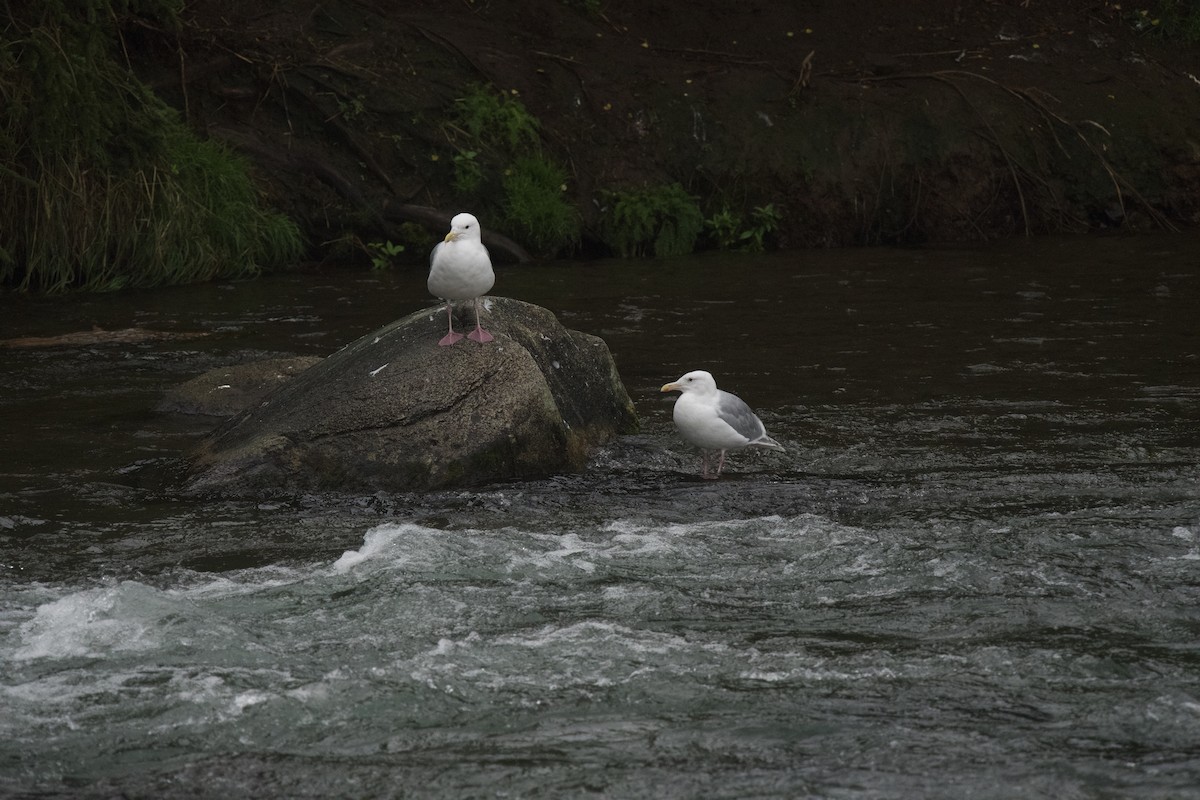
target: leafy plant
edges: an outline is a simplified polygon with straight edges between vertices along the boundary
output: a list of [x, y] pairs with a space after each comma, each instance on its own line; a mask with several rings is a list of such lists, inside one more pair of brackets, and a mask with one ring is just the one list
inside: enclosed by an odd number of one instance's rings
[[578, 213], [565, 199], [567, 175], [564, 169], [541, 156], [530, 156], [517, 160], [503, 180], [504, 197], [503, 206], [504, 217], [510, 228], [535, 253], [542, 256], [551, 256], [562, 250], [576, 247], [580, 237], [580, 221]]
[[378, 271], [386, 269], [392, 266], [395, 258], [405, 251], [405, 246], [388, 241], [384, 242], [367, 242], [366, 247], [371, 256], [372, 269]]
[[602, 214], [602, 235], [606, 243], [622, 257], [668, 257], [691, 252], [704, 226], [704, 220], [695, 197], [688, 194], [679, 183], [675, 184], [606, 193], [606, 202]]
[[721, 211], [714, 214], [704, 222], [705, 228], [709, 238], [717, 249], [724, 250], [734, 249], [739, 241], [742, 223], [742, 216], [732, 213], [726, 205]]
[[512, 152], [518, 151], [525, 147], [536, 149], [539, 145], [539, 124], [536, 118], [527, 111], [521, 102], [486, 85], [477, 84], [471, 87], [463, 97], [456, 101], [456, 122], [468, 135], [473, 142]]
[[726, 206], [705, 221], [705, 229], [714, 246], [718, 249], [726, 250], [741, 249], [753, 252], [760, 252], [765, 249], [766, 237], [777, 232], [781, 216], [772, 204], [752, 208], [748, 227], [742, 216], [733, 212]]
[[753, 207], [751, 214], [751, 226], [741, 234], [741, 239], [746, 243], [747, 249], [757, 252], [762, 251], [765, 247], [765, 238], [777, 232], [782, 217], [772, 203], [767, 205]]

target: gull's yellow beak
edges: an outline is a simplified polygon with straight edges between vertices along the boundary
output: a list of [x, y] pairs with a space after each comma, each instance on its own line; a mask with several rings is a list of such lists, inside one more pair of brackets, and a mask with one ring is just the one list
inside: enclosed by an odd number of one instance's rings
[[676, 383], [667, 383], [661, 387], [660, 392], [666, 392], [680, 390], [681, 387]]
[[448, 232], [444, 238], [443, 242], [450, 242], [456, 239], [458, 235], [456, 231], [452, 231]]

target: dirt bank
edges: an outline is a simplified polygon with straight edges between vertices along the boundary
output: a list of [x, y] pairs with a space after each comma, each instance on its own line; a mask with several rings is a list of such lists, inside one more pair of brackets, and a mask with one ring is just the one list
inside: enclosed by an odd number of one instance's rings
[[601, 213], [607, 191], [677, 182], [696, 198], [706, 219], [726, 208], [741, 218], [768, 203], [782, 215], [767, 243], [785, 247], [980, 239], [1027, 233], [1192, 226], [1200, 209], [1200, 53], [1139, 29], [1138, 9], [1084, 0], [931, 0], [917, 5], [863, 0], [723, 3], [542, 0], [520, 3], [421, 0], [395, 5], [369, 0], [279, 0], [264, 4], [202, 0], [190, 4], [180, 33], [134, 29], [126, 40], [139, 74], [209, 134], [250, 156], [273, 202], [302, 223], [318, 257], [345, 257], [373, 239], [408, 243], [423, 259], [426, 215], [414, 205], [456, 212], [465, 201], [455, 171], [473, 144], [455, 120], [455, 102], [471, 85], [488, 85], [521, 103], [538, 120], [540, 149], [566, 169], [565, 197], [580, 214], [583, 252], [604, 252]]

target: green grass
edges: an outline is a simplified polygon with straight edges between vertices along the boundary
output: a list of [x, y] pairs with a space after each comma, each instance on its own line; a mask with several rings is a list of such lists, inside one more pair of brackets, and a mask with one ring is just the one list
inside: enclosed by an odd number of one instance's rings
[[[303, 244], [298, 230], [290, 220], [264, 208], [245, 162], [220, 144], [198, 138], [177, 115], [134, 78], [116, 55], [117, 20], [134, 6], [129, 0], [49, 0], [15, 11], [0, 35], [0, 95], [6, 106], [0, 126], [0, 284], [22, 291], [52, 292], [78, 288], [101, 290], [249, 276], [296, 259]], [[136, 7], [158, 12], [169, 23], [179, 8], [169, 0], [147, 0]]]
[[615, 253], [625, 258], [668, 257], [692, 253], [705, 222], [696, 200], [677, 183], [672, 184], [606, 193], [601, 227], [603, 240]]
[[541, 257], [551, 257], [562, 251], [574, 249], [579, 244], [581, 225], [578, 212], [564, 198], [567, 187], [567, 173], [562, 167], [540, 156], [529, 156], [517, 160], [503, 181], [504, 194], [503, 211], [506, 227], [523, 242], [534, 255]]

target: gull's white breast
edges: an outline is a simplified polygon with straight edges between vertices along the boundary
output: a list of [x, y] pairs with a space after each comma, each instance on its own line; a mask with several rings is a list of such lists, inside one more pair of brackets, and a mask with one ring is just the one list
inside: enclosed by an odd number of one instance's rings
[[464, 300], [479, 297], [491, 289], [495, 280], [494, 273], [486, 247], [477, 241], [449, 241], [438, 244], [433, 253], [427, 286], [432, 295], [449, 300]]

